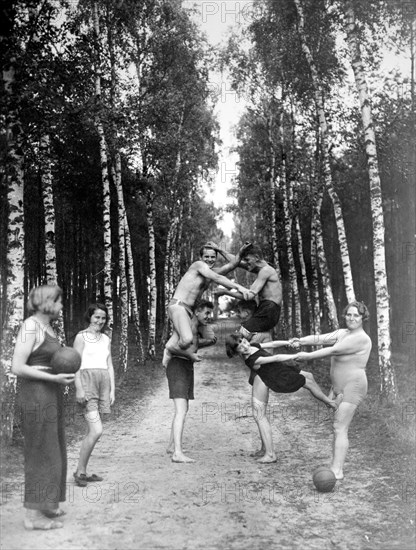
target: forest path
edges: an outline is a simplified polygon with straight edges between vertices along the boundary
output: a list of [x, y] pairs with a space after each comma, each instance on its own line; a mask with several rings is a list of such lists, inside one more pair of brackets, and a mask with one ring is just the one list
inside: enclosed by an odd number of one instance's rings
[[[338, 483], [333, 494], [316, 493], [311, 480], [311, 472], [317, 466], [330, 460], [331, 426], [329, 414], [305, 389], [291, 395], [271, 394], [269, 410], [278, 462], [270, 465], [260, 465], [249, 455], [259, 444], [257, 428], [251, 415], [248, 370], [239, 359], [226, 359], [221, 330], [218, 344], [201, 352], [204, 360], [195, 367], [195, 401], [191, 402], [184, 435], [184, 451], [198, 461], [193, 464], [173, 464], [165, 451], [169, 435], [173, 409], [163, 371], [155, 377], [155, 385], [144, 400], [133, 400], [125, 409], [120, 402], [92, 456], [90, 471], [104, 476], [106, 481], [81, 488], [74, 485], [72, 475], [76, 465], [79, 442], [69, 447], [69, 467], [65, 524], [63, 529], [45, 532], [25, 531], [22, 524], [23, 514], [20, 491], [24, 476], [3, 482], [2, 550], [85, 549], [167, 549], [214, 550], [275, 548], [280, 550], [373, 549], [413, 548], [409, 534], [413, 515], [414, 502], [407, 493], [410, 486], [398, 486], [383, 464], [381, 448], [378, 454], [368, 449], [367, 439], [372, 432], [371, 418], [358, 417], [353, 426], [345, 480]], [[229, 321], [222, 324], [230, 328], [233, 324]]]

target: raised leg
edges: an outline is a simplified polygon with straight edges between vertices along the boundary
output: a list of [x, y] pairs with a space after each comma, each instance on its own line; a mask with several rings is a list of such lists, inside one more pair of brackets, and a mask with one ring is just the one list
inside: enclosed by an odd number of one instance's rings
[[178, 345], [180, 349], [186, 349], [191, 346], [194, 337], [191, 324], [191, 320], [188, 313], [185, 308], [179, 305], [174, 305], [169, 307], [169, 314], [173, 324], [174, 328], [177, 333], [179, 337], [178, 341]]
[[316, 382], [312, 374], [308, 372], [302, 371], [301, 370], [301, 374], [305, 377], [306, 381], [304, 387], [304, 388], [310, 391], [315, 398], [321, 401], [336, 411], [338, 408], [338, 404], [334, 401], [330, 399], [324, 393], [320, 387]]

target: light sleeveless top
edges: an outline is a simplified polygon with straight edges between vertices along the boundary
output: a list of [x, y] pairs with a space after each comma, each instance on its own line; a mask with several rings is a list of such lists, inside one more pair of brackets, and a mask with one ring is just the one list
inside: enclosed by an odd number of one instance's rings
[[85, 331], [81, 333], [84, 340], [84, 348], [82, 354], [81, 370], [86, 369], [108, 369], [107, 360], [110, 353], [109, 349], [110, 343], [108, 336], [102, 333], [95, 334]]

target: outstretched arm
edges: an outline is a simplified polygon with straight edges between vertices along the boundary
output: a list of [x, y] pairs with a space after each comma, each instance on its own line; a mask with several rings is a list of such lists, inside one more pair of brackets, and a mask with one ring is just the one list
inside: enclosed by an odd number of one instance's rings
[[252, 246], [251, 243], [247, 242], [242, 246], [236, 255], [231, 254], [220, 248], [216, 243], [212, 242], [208, 242], [206, 245], [213, 249], [221, 255], [227, 262], [227, 263], [220, 267], [214, 269], [215, 272], [222, 275], [230, 272], [234, 270], [240, 263], [245, 251]]
[[322, 334], [314, 334], [306, 336], [299, 338], [294, 338], [290, 339], [289, 344], [297, 344], [303, 346], [320, 346], [324, 345], [328, 346], [332, 346], [337, 343], [341, 335], [345, 333], [346, 329], [338, 329], [330, 333]]
[[249, 299], [250, 291], [241, 285], [230, 280], [226, 277], [215, 272], [208, 267], [203, 261], [198, 262], [198, 271], [200, 275], [209, 280], [211, 280], [229, 289], [235, 289], [241, 293], [245, 299]]
[[275, 341], [260, 343], [260, 347], [264, 349], [272, 349], [287, 346], [289, 343], [290, 342], [285, 340], [283, 341]]
[[[276, 354], [278, 355], [274, 355], [262, 357], [257, 358], [254, 364], [254, 369], [257, 370], [261, 365], [275, 362], [278, 363], [287, 361], [292, 359], [296, 357], [294, 355], [280, 354]], [[257, 364], [257, 369], [256, 367]]]
[[341, 341], [330, 347], [323, 348], [309, 353], [305, 352], [301, 352], [292, 357], [297, 361], [305, 361], [333, 356], [350, 355], [362, 352], [366, 349], [367, 342], [366, 338], [361, 335], [354, 337], [348, 337], [341, 340]]

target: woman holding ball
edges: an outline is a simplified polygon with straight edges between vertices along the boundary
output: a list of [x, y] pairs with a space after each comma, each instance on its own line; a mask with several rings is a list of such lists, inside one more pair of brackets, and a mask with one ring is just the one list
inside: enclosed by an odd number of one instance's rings
[[12, 363], [12, 372], [21, 379], [20, 396], [24, 440], [25, 476], [25, 489], [24, 506], [26, 510], [24, 525], [26, 529], [38, 529], [45, 530], [61, 528], [64, 523], [55, 519], [65, 514], [59, 507], [59, 503], [65, 501], [67, 464], [64, 415], [63, 388], [74, 381], [74, 374], [54, 374], [50, 365], [52, 356], [61, 346], [50, 324], [52, 320], [57, 319], [62, 309], [62, 290], [57, 285], [45, 285], [31, 289], [28, 299], [27, 308], [31, 315], [23, 323], [17, 336]]
[[81, 445], [80, 454], [77, 469], [74, 473], [74, 478], [77, 485], [83, 487], [89, 482], [102, 482], [103, 478], [95, 474], [87, 475], [87, 466], [93, 450], [103, 431], [102, 416], [107, 415], [111, 412], [110, 406], [115, 402], [115, 391], [114, 372], [111, 353], [111, 342], [108, 336], [104, 333], [108, 320], [108, 311], [105, 305], [96, 302], [88, 307], [85, 318], [88, 323], [88, 328], [78, 333], [74, 342], [74, 349], [80, 353], [82, 360], [80, 369], [75, 376], [76, 399], [78, 404], [82, 407], [82, 411], [87, 424], [87, 433]]
[[299, 362], [331, 357], [331, 368], [330, 373], [332, 385], [330, 399], [339, 396], [342, 400], [334, 416], [333, 428], [334, 432], [333, 456], [331, 468], [337, 479], [344, 479], [343, 467], [349, 445], [348, 434], [349, 427], [358, 406], [367, 394], [367, 386], [366, 367], [372, 347], [371, 339], [364, 330], [363, 324], [369, 317], [369, 312], [366, 306], [361, 302], [354, 301], [348, 304], [343, 313], [346, 329], [340, 329], [328, 334], [318, 335], [312, 335], [300, 338], [294, 338], [289, 342], [293, 349], [300, 345], [321, 346], [328, 346], [310, 353], [301, 352], [292, 357]]

